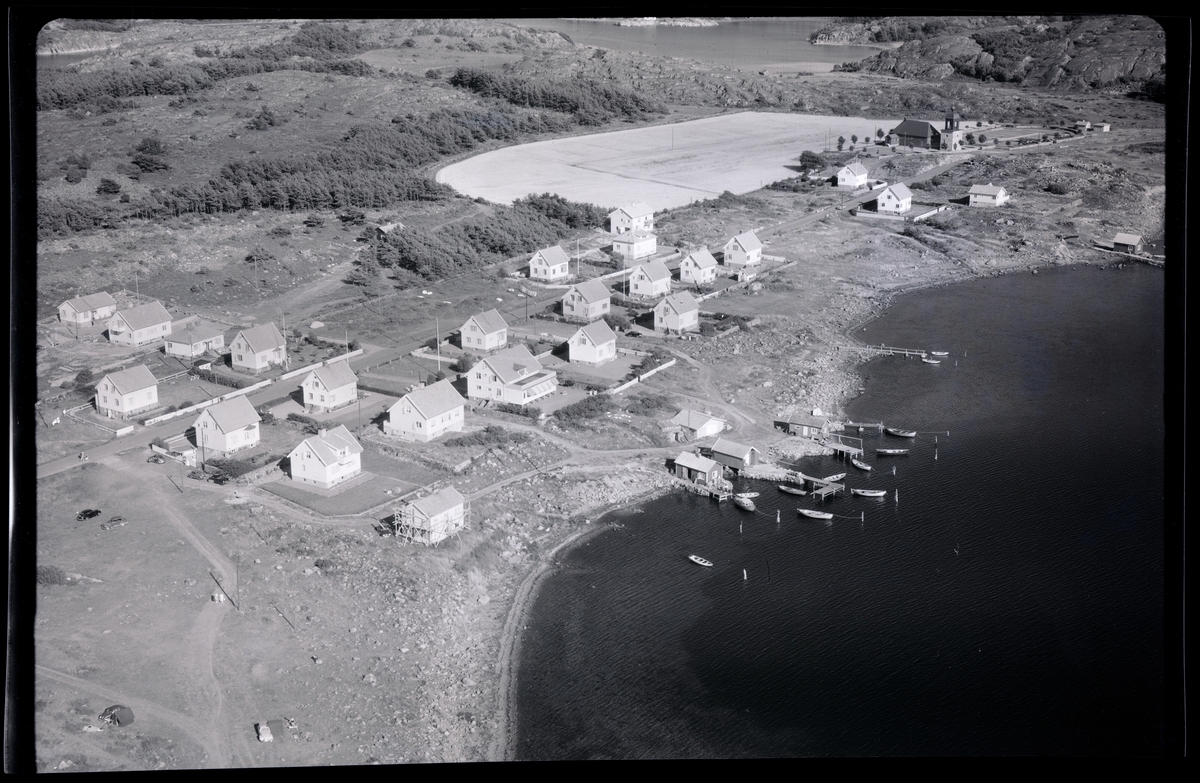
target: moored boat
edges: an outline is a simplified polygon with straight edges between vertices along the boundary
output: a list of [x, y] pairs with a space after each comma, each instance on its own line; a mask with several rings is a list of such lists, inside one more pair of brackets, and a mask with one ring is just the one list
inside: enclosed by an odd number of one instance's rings
[[848, 474], [844, 473], [838, 473], [821, 479], [821, 481], [831, 483], [839, 481], [844, 478]]
[[932, 359], [923, 357], [922, 360], [923, 363], [934, 364], [940, 364], [940, 360], [936, 359]]
[[944, 351], [931, 351], [932, 356], [940, 357], [949, 356], [948, 352]]
[[799, 488], [786, 485], [779, 485], [778, 489], [785, 493], [804, 496], [808, 493], [804, 490]]
[[877, 454], [884, 455], [903, 455], [908, 453], [910, 451], [907, 449], [893, 449], [877, 448]]
[[739, 493], [735, 493], [735, 497], [749, 498], [753, 498], [758, 497], [760, 493], [756, 492], [743, 492]]
[[707, 567], [712, 567], [713, 563], [702, 557], [695, 555], [689, 555], [688, 558], [693, 562], [699, 565]]
[[833, 515], [830, 513], [798, 508], [797, 510], [799, 514], [812, 518], [819, 519], [832, 519]]
[[867, 497], [882, 497], [886, 495], [886, 490], [876, 490], [852, 488], [851, 490], [852, 494]]
[[748, 498], [740, 496], [735, 496], [733, 499], [735, 505], [739, 508], [748, 511], [755, 511], [756, 507], [752, 500]]
[[872, 467], [869, 465], [856, 459], [851, 459], [851, 463], [857, 468], [867, 471], [871, 471]]
[[902, 430], [885, 426], [885, 431], [890, 434], [898, 437], [915, 438], [917, 433], [913, 431]]

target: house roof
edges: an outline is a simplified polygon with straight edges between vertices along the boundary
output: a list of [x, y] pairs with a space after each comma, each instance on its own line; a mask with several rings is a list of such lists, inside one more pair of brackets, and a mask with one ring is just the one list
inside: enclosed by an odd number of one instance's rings
[[724, 420], [715, 417], [698, 411], [687, 409], [679, 411], [672, 419], [672, 423], [694, 430], [698, 430], [713, 421], [717, 421], [725, 424]]
[[717, 262], [707, 248], [702, 248], [686, 256], [685, 261], [690, 260], [702, 269], [717, 266]]
[[699, 456], [690, 452], [682, 452], [675, 459], [675, 465], [682, 465], [687, 468], [700, 471], [707, 474], [719, 467], [718, 463], [711, 459]]
[[856, 176], [864, 176], [868, 174], [868, 170], [859, 161], [855, 161], [838, 171], [839, 176], [844, 171]]
[[201, 417], [207, 413], [212, 419], [219, 430], [223, 433], [228, 433], [243, 428], [261, 420], [261, 418], [245, 396], [240, 395], [211, 406], [200, 413]]
[[727, 247], [735, 242], [740, 245], [745, 252], [749, 252], [758, 249], [762, 249], [762, 244], [753, 231], [748, 231], [734, 237], [725, 245]]
[[126, 394], [148, 388], [157, 386], [157, 381], [149, 369], [144, 365], [138, 365], [130, 368], [109, 374], [105, 376], [119, 394]]
[[523, 344], [519, 344], [510, 348], [505, 349], [481, 360], [479, 364], [486, 364], [506, 384], [519, 380], [524, 375], [542, 370], [542, 366]]
[[396, 229], [404, 230], [404, 224], [397, 222], [391, 222], [389, 223], [383, 224], [377, 227], [377, 230], [383, 233], [389, 233]]
[[640, 230], [631, 231], [613, 238], [613, 243], [630, 244], [651, 239], [656, 239], [656, 235], [652, 232]]
[[596, 279], [591, 279], [573, 286], [573, 290], [575, 291], [583, 298], [584, 302], [589, 304], [606, 300], [611, 298], [611, 292], [609, 288], [600, 281]]
[[167, 338], [168, 342], [192, 345], [223, 335], [224, 330], [220, 325], [203, 321], [197, 321], [187, 324], [185, 328], [175, 332]]
[[412, 501], [410, 505], [424, 516], [432, 517], [464, 504], [466, 499], [452, 486], [448, 486], [437, 492]]
[[285, 339], [273, 322], [269, 323], [243, 330], [237, 335], [243, 338], [250, 347], [250, 352], [259, 353], [277, 348], [286, 347]]
[[754, 447], [748, 446], [730, 441], [721, 437], [712, 445], [712, 452], [741, 459], [746, 459], [751, 451], [758, 451]]
[[115, 307], [116, 303], [114, 298], [106, 292], [98, 292], [69, 300], [59, 306], [70, 306], [77, 312], [85, 312], [110, 306]]
[[598, 320], [580, 328], [573, 336], [577, 336], [582, 331], [594, 344], [599, 345], [616, 340], [616, 334], [604, 320]]
[[634, 271], [639, 268], [643, 270], [648, 278], [653, 282], [657, 282], [663, 280], [668, 280], [672, 277], [669, 270], [662, 261], [657, 259], [647, 263], [639, 265]]
[[357, 382], [357, 377], [349, 366], [348, 360], [338, 360], [314, 369], [309, 376], [315, 375], [327, 389], [337, 389]]
[[888, 186], [882, 193], [881, 191], [879, 198], [881, 198], [885, 193], [890, 192], [899, 200], [903, 201], [903, 200], [912, 198], [912, 192], [903, 182]]
[[150, 303], [125, 310], [118, 311], [116, 315], [121, 317], [132, 330], [137, 330], [171, 321], [171, 316], [164, 306], [159, 301], [155, 301]]
[[995, 186], [990, 183], [986, 185], [975, 185], [970, 188], [969, 194], [974, 195], [984, 195], [995, 196], [1007, 191], [1001, 186]]
[[[308, 444], [318, 459], [326, 466], [338, 462], [338, 450], [348, 449], [350, 454], [357, 454], [362, 452], [362, 447], [359, 443], [343, 424], [336, 428], [307, 438], [300, 445]], [[301, 447], [297, 446], [293, 453]]]
[[698, 303], [689, 291], [681, 291], [668, 296], [656, 305], [655, 309], [668, 306], [675, 310], [677, 313], [681, 314], [695, 310], [698, 310]]
[[1118, 233], [1114, 238], [1113, 242], [1116, 244], [1123, 244], [1134, 245], [1142, 243], [1142, 237], [1139, 235], [1134, 235], [1126, 233]]
[[642, 217], [654, 214], [654, 210], [648, 205], [643, 202], [635, 202], [635, 203], [619, 208], [610, 214], [610, 217], [618, 213], [623, 213], [632, 218]]
[[475, 315], [468, 319], [468, 323], [473, 320], [484, 334], [491, 334], [503, 330], [507, 328], [507, 323], [496, 309], [494, 309]]
[[537, 251], [531, 258], [531, 263], [540, 256], [545, 264], [549, 266], [556, 266], [562, 264], [568, 263], [568, 258], [562, 247], [558, 246], [552, 246]]
[[424, 418], [429, 419], [443, 414], [464, 405], [465, 401], [458, 391], [453, 387], [449, 379], [444, 379], [431, 385], [410, 392], [393, 405], [391, 410], [395, 410], [404, 400], [408, 400]]
[[930, 131], [937, 132], [936, 128], [932, 123], [925, 121], [904, 119], [904, 121], [890, 131], [890, 133], [899, 135], [929, 137]]
[[788, 417], [787, 422], [791, 424], [798, 424], [808, 426], [823, 427], [827, 422], [826, 418], [819, 417], [809, 414], [801, 412], [796, 412]]

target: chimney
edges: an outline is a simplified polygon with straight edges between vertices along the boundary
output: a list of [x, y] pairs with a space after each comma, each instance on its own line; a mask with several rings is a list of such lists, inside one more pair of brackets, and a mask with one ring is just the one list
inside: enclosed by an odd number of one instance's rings
[[319, 428], [317, 433], [320, 438], [324, 439], [327, 433], [327, 429], [325, 428]]

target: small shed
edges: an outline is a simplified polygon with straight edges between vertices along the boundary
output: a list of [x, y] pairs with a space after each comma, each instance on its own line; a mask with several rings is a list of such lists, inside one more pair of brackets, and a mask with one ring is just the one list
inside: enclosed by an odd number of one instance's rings
[[803, 413], [795, 413], [785, 419], [775, 420], [775, 428], [788, 434], [808, 438], [816, 437], [829, 432], [829, 422], [826, 418]]
[[674, 462], [675, 476], [703, 486], [712, 486], [719, 483], [723, 470], [722, 466], [717, 461], [688, 452], [681, 452]]
[[723, 465], [737, 470], [741, 470], [759, 463], [759, 451], [754, 447], [740, 444], [720, 437], [713, 445], [711, 450], [712, 458]]
[[1140, 253], [1143, 249], [1143, 240], [1142, 236], [1125, 233], [1119, 233], [1114, 238], [1113, 245], [1115, 251], [1128, 253]]

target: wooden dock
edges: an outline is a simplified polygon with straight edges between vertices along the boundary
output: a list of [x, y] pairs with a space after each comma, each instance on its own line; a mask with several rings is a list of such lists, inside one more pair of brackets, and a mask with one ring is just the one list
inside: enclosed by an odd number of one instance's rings
[[917, 357], [924, 358], [928, 356], [928, 351], [917, 349], [910, 349], [886, 346], [881, 344], [880, 346], [859, 346], [858, 350], [874, 353], [877, 355], [885, 355], [890, 356], [899, 355], [907, 357]]
[[677, 485], [692, 493], [710, 497], [715, 500], [720, 501], [726, 500], [732, 497], [732, 493], [719, 488], [715, 488], [704, 485], [697, 484], [678, 477], [673, 477]]
[[844, 484], [814, 480], [813, 483], [818, 487], [811, 493], [815, 498], [822, 501], [827, 497], [835, 494], [839, 491], [844, 492], [846, 488]]

